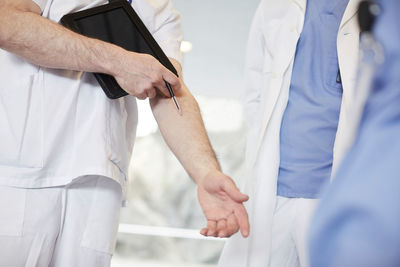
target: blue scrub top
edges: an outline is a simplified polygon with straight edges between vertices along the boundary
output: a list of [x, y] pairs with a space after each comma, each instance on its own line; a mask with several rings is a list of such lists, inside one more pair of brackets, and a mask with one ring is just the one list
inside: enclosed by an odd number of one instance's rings
[[385, 62], [377, 70], [372, 91], [367, 102], [355, 143], [347, 155], [339, 169], [334, 181], [324, 196], [317, 210], [311, 227], [310, 252], [311, 267], [352, 267], [356, 266], [371, 267], [400, 267], [400, 18], [400, 0], [381, 0], [383, 13], [377, 21], [374, 30], [377, 39], [382, 45], [385, 51]]
[[342, 98], [342, 85], [340, 79], [337, 52], [337, 38], [339, 27], [349, 0], [308, 0], [304, 26], [298, 42], [293, 69], [288, 104], [283, 117], [280, 136], [280, 166], [278, 180], [278, 195], [288, 197], [315, 198], [319, 195], [322, 185], [330, 179], [333, 156], [333, 147], [337, 129]]

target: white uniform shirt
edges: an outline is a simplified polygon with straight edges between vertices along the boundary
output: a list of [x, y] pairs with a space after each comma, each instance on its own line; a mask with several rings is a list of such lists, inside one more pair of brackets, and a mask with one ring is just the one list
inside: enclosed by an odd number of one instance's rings
[[[116, 100], [108, 99], [92, 74], [65, 70], [48, 69], [36, 66], [15, 55], [0, 49], [0, 185], [32, 188], [65, 185], [80, 176], [93, 174], [107, 176], [123, 184], [126, 177], [137, 126], [137, 113], [136, 98], [129, 96]], [[169, 58], [181, 61], [180, 46], [181, 38], [180, 17], [168, 0], [134, 0], [132, 5]], [[33, 0], [42, 8], [42, 16], [58, 23], [63, 15], [107, 3], [105, 0]]]

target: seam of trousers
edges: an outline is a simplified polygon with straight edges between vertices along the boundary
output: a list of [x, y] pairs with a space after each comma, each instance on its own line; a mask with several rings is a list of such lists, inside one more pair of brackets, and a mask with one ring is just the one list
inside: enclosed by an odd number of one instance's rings
[[66, 200], [67, 194], [67, 192], [66, 192], [68, 188], [66, 184], [61, 190], [60, 202], [61, 207], [60, 218], [59, 228], [56, 239], [55, 238], [52, 255], [50, 261], [50, 265], [53, 261], [54, 253], [57, 248], [57, 244], [58, 240], [62, 233], [64, 225], [65, 220], [66, 206], [67, 198]]
[[[291, 254], [292, 258], [294, 256], [293, 253], [299, 261], [299, 251], [297, 247], [296, 241], [294, 237], [294, 233], [295, 234], [293, 231], [294, 223], [296, 221], [298, 208], [299, 199], [297, 198], [293, 198], [295, 199], [290, 199], [291, 203], [289, 203], [295, 206], [293, 208], [295, 211], [292, 215], [291, 221], [289, 226], [289, 230], [290, 238], [292, 242], [293, 246], [292, 255]], [[291, 258], [288, 258], [288, 262], [289, 260]]]
[[45, 236], [37, 234], [36, 234], [34, 238], [33, 243], [29, 252], [27, 260], [26, 259], [25, 267], [36, 267], [38, 263], [39, 259], [45, 240]]
[[67, 192], [68, 188], [66, 185], [61, 191], [61, 206], [60, 223], [58, 236], [60, 236], [62, 233], [65, 221], [66, 206], [67, 202]]

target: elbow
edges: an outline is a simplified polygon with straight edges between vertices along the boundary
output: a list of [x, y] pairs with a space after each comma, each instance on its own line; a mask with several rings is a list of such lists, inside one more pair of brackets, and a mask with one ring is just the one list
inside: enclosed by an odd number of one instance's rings
[[5, 13], [1, 7], [0, 8], [0, 49], [3, 49], [6, 45], [8, 39], [9, 39], [8, 35], [7, 24], [6, 19], [7, 21], [7, 17]]
[[10, 29], [9, 27], [10, 25], [11, 24], [6, 21], [8, 16], [4, 14], [3, 10], [0, 10], [0, 49], [5, 49], [10, 40]]
[[5, 45], [5, 41], [4, 41], [0, 30], [0, 49], [4, 49]]
[[41, 10], [38, 5], [31, 1], [27, 1], [23, 4], [18, 5], [4, 4], [0, 4], [0, 48], [5, 48], [10, 41], [13, 34], [12, 33], [15, 27], [15, 23], [10, 23], [10, 21], [17, 23], [28, 13], [29, 13], [41, 16]]
[[1, 50], [4, 46], [5, 41], [3, 40], [5, 39], [3, 35], [4, 35], [3, 32], [1, 25], [0, 28], [0, 48]]
[[[0, 49], [4, 49], [4, 48], [6, 45], [8, 37], [7, 36], [6, 30], [5, 30], [3, 25], [5, 24], [3, 23], [2, 22], [0, 18]], [[0, 15], [1, 17], [1, 12]]]
[[3, 5], [0, 5], [0, 49], [3, 48], [6, 41], [6, 23], [7, 11]]
[[11, 24], [10, 21], [16, 21], [13, 19], [15, 19], [13, 15], [14, 14], [13, 9], [8, 6], [4, 5], [0, 5], [0, 49], [4, 49], [9, 41], [10, 37], [10, 33], [11, 27], [14, 27], [12, 22]]

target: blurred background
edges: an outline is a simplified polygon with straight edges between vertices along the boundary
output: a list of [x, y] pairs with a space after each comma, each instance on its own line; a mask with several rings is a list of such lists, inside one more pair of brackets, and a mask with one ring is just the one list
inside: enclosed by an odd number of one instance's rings
[[[111, 267], [129, 267], [133, 266], [144, 267], [211, 267], [216, 266], [224, 243], [222, 239], [203, 238], [198, 231], [207, 224], [197, 202], [196, 187], [163, 141], [147, 101], [139, 101], [139, 116], [138, 135], [133, 153], [127, 196], [128, 200], [127, 207], [122, 209], [121, 218], [116, 250]], [[171, 0], [177, 10], [181, 12], [184, 35], [184, 41], [181, 48], [184, 53], [183, 74], [185, 81], [199, 103], [210, 139], [225, 173], [229, 175], [240, 185], [244, 173], [245, 125], [241, 101], [243, 90], [243, 69], [246, 44], [251, 20], [259, 0]]]

